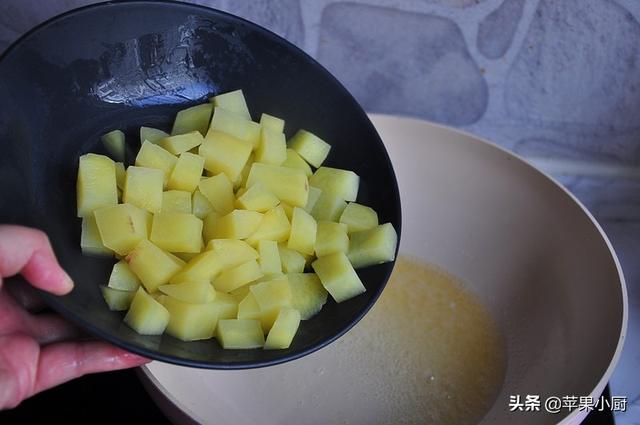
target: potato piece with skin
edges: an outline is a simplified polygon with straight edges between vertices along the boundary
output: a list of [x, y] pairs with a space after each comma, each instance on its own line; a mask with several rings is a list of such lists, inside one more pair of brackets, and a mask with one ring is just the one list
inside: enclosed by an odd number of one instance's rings
[[321, 192], [310, 214], [318, 221], [332, 221], [337, 222], [342, 213], [347, 206], [347, 202], [341, 198], [324, 192]]
[[117, 162], [113, 165], [115, 165], [116, 180], [117, 188], [123, 191], [126, 178], [126, 170], [124, 164], [121, 162]]
[[127, 170], [125, 185], [123, 192], [123, 201], [153, 213], [159, 212], [162, 204], [163, 182], [163, 176], [162, 171], [157, 169], [144, 167], [130, 166]]
[[276, 207], [276, 206], [280, 204], [280, 200], [258, 183], [245, 190], [240, 193], [236, 193], [237, 198], [235, 202], [235, 206], [240, 209], [242, 209], [260, 212], [265, 212]]
[[360, 231], [366, 230], [378, 226], [378, 216], [375, 210], [369, 207], [351, 201], [346, 207], [340, 217], [339, 222], [347, 225], [348, 231], [349, 234]]
[[340, 303], [365, 292], [366, 289], [345, 254], [341, 252], [328, 255], [329, 256], [320, 257], [312, 263], [312, 267], [318, 276], [325, 289], [329, 292], [336, 302]]
[[77, 177], [77, 217], [85, 217], [90, 215], [97, 209], [118, 203], [118, 196], [117, 189], [115, 165], [114, 161], [104, 155], [90, 154], [84, 154], [79, 159], [79, 167]]
[[140, 242], [133, 251], [125, 257], [125, 261], [128, 263], [131, 270], [140, 280], [145, 289], [151, 293], [156, 291], [159, 286], [168, 283], [171, 278], [180, 271], [185, 264], [183, 261], [161, 249], [146, 239]]
[[303, 254], [313, 255], [316, 240], [317, 224], [314, 218], [301, 208], [294, 207], [291, 223], [291, 229], [287, 246], [290, 249], [295, 250]]
[[94, 213], [97, 227], [104, 245], [120, 255], [126, 255], [137, 246], [140, 241], [148, 237], [147, 212], [129, 204], [120, 204], [98, 209]]
[[191, 193], [186, 191], [174, 190], [164, 191], [163, 194], [160, 212], [165, 213], [170, 212], [191, 214], [192, 210], [191, 203]]
[[134, 291], [127, 291], [115, 289], [100, 285], [100, 289], [103, 297], [108, 306], [111, 311], [123, 311], [128, 310], [136, 292]]
[[240, 210], [235, 210], [230, 213], [219, 218], [214, 225], [212, 236], [215, 239], [245, 239], [256, 232], [263, 218], [263, 214], [254, 211]]
[[331, 146], [319, 137], [308, 131], [300, 129], [288, 143], [289, 147], [296, 151], [305, 161], [317, 168], [320, 167], [327, 157], [330, 151]]
[[176, 284], [169, 284], [158, 286], [159, 291], [173, 298], [186, 303], [197, 304], [210, 303], [215, 300], [216, 293], [209, 281], [195, 281], [191, 282], [188, 282]]
[[394, 260], [397, 246], [397, 234], [391, 222], [363, 231], [351, 233], [348, 257], [354, 268], [361, 268]]
[[251, 285], [250, 290], [259, 306], [261, 312], [266, 313], [274, 310], [278, 310], [283, 307], [291, 305], [292, 296], [288, 280], [286, 275], [282, 275], [267, 281]]
[[223, 173], [211, 177], [205, 178], [201, 180], [198, 187], [201, 193], [206, 197], [209, 202], [218, 213], [225, 215], [233, 211], [234, 209], [235, 196], [233, 190], [233, 185], [227, 176]]
[[201, 219], [205, 218], [206, 216], [214, 210], [213, 206], [203, 194], [202, 194], [198, 188], [193, 192], [192, 199], [192, 211], [195, 216]]
[[263, 217], [254, 233], [253, 233], [245, 240], [248, 244], [255, 247], [260, 240], [273, 240], [279, 242], [286, 241], [290, 232], [290, 223], [281, 205], [275, 208], [266, 212]]
[[217, 95], [211, 98], [210, 101], [214, 107], [218, 107], [241, 116], [248, 120], [252, 120], [243, 93], [241, 89]]
[[317, 227], [317, 236], [315, 244], [315, 252], [318, 257], [324, 256], [338, 252], [342, 252], [347, 253], [349, 249], [349, 238], [347, 232], [347, 227], [345, 224], [325, 221], [319, 221]]
[[251, 187], [255, 184], [260, 183], [268, 190], [283, 202], [293, 206], [304, 207], [308, 200], [308, 191], [309, 185], [306, 177], [302, 171], [295, 169], [278, 166], [259, 163], [255, 162], [252, 166], [247, 181], [247, 187]]
[[301, 318], [300, 313], [295, 309], [288, 307], [280, 310], [275, 321], [270, 329], [265, 342], [264, 349], [284, 349], [289, 348], [294, 337], [297, 332]]
[[172, 135], [180, 135], [195, 131], [199, 133], [202, 136], [206, 135], [211, 118], [213, 107], [210, 103], [205, 103], [182, 110], [177, 113], [172, 129]]
[[262, 327], [260, 321], [255, 319], [227, 319], [223, 320], [219, 320], [216, 330], [216, 338], [224, 349], [240, 349], [259, 348], [263, 346], [265, 341]]
[[121, 260], [115, 264], [112, 269], [107, 286], [113, 289], [125, 291], [135, 291], [139, 288], [141, 283], [137, 276], [131, 271], [128, 265], [124, 260]]
[[217, 291], [216, 290], [216, 295], [214, 300], [212, 304], [217, 309], [218, 313], [218, 320], [227, 319], [233, 319], [237, 318], [238, 310], [238, 303], [235, 298], [235, 297], [229, 294]]
[[168, 189], [180, 190], [190, 192], [194, 192], [198, 186], [203, 171], [204, 163], [204, 158], [198, 155], [188, 152], [184, 152], [179, 157], [169, 177], [167, 184]]
[[183, 341], [190, 341], [208, 339], [212, 337], [218, 320], [218, 310], [211, 303], [195, 304], [185, 302], [169, 296], [163, 300], [163, 305], [168, 311], [170, 315], [169, 321], [166, 329], [166, 333]]
[[201, 220], [191, 214], [167, 212], [165, 213], [160, 212], [154, 215], [150, 240], [159, 247], [167, 251], [172, 252], [194, 253], [201, 251], [202, 239], [202, 232], [203, 224]]
[[255, 152], [255, 161], [257, 162], [274, 165], [280, 165], [286, 160], [286, 141], [284, 133], [275, 131], [268, 128], [262, 128], [258, 146]]
[[206, 249], [216, 253], [221, 269], [224, 270], [238, 266], [249, 261], [258, 259], [259, 255], [258, 252], [244, 241], [232, 239], [213, 239], [208, 242]]
[[256, 260], [252, 260], [235, 267], [234, 267], [222, 272], [218, 277], [213, 280], [213, 285], [216, 290], [227, 293], [259, 278], [263, 276], [263, 274]]
[[102, 135], [101, 140], [105, 147], [114, 160], [122, 162], [125, 158], [125, 137], [124, 133], [120, 130], [114, 130]]
[[204, 168], [209, 171], [215, 174], [224, 173], [233, 182], [237, 181], [251, 154], [253, 147], [250, 143], [223, 132], [215, 131], [210, 131], [200, 147], [198, 153], [205, 159]]
[[291, 306], [300, 312], [301, 320], [306, 320], [312, 317], [320, 311], [327, 300], [328, 293], [322, 285], [318, 276], [314, 273], [291, 273], [287, 275], [291, 293]]
[[303, 273], [306, 263], [305, 257], [300, 253], [294, 250], [289, 249], [285, 246], [283, 244], [279, 244], [278, 247], [282, 265], [282, 269], [284, 273]]
[[157, 145], [148, 141], [144, 141], [136, 157], [135, 165], [141, 167], [152, 168], [161, 170], [163, 173], [163, 182], [167, 183], [173, 169], [177, 162], [177, 158], [169, 152]]
[[257, 148], [259, 141], [261, 126], [251, 120], [222, 108], [215, 107], [209, 130], [206, 136], [207, 138], [214, 132], [222, 132], [249, 143], [253, 149]]
[[222, 269], [221, 265], [216, 253], [212, 251], [204, 251], [186, 263], [179, 272], [172, 276], [169, 282], [173, 284], [198, 281], [206, 281], [210, 282], [219, 274]]
[[290, 148], [286, 148], [286, 157], [285, 161], [281, 165], [281, 166], [289, 168], [301, 170], [308, 178], [314, 173], [309, 165], [297, 152]]
[[258, 242], [259, 264], [264, 275], [273, 275], [282, 273], [282, 266], [277, 241], [262, 240]]
[[352, 171], [328, 167], [319, 167], [309, 179], [309, 184], [321, 190], [325, 194], [336, 196], [347, 201], [355, 201], [357, 197], [359, 186], [359, 176]]
[[262, 112], [259, 123], [263, 128], [267, 128], [273, 131], [280, 132], [282, 133], [284, 130], [285, 121], [282, 119]]
[[144, 335], [161, 335], [164, 331], [169, 321], [170, 315], [166, 308], [147, 293], [140, 287], [135, 294], [128, 312], [124, 318], [124, 322], [135, 331], [139, 334]]
[[309, 194], [307, 203], [304, 208], [304, 210], [310, 214], [311, 214], [317, 202], [321, 195], [321, 190], [310, 185], [309, 190]]
[[139, 131], [140, 137], [140, 142], [141, 144], [147, 141], [155, 144], [156, 143], [165, 138], [170, 136], [169, 134], [161, 130], [154, 128], [149, 127], [141, 126]]
[[113, 257], [113, 251], [104, 245], [97, 226], [94, 215], [84, 217], [82, 220], [81, 237], [80, 242], [82, 253], [86, 255]]
[[168, 137], [159, 141], [158, 145], [174, 155], [179, 155], [201, 145], [204, 140], [203, 136], [197, 131], [192, 131], [187, 133], [175, 135]]

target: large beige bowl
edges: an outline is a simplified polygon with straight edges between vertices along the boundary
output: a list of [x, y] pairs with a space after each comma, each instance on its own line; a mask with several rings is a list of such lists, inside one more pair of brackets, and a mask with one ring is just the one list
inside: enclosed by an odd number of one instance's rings
[[[552, 180], [517, 157], [491, 144], [467, 134], [416, 120], [374, 115], [373, 120], [388, 150], [396, 171], [401, 191], [403, 215], [403, 231], [400, 251], [436, 264], [464, 280], [490, 311], [505, 337], [507, 356], [506, 373], [502, 389], [481, 424], [515, 424], [578, 423], [587, 412], [562, 410], [559, 414], [539, 413], [509, 411], [509, 395], [539, 395], [542, 401], [549, 396], [599, 396], [613, 371], [623, 344], [627, 320], [627, 301], [623, 275], [612, 247], [598, 224], [576, 199]], [[341, 367], [348, 368], [349, 362], [336, 364], [329, 347], [303, 359], [267, 369], [229, 372], [193, 370], [155, 362], [143, 370], [153, 394], [174, 421], [224, 424], [275, 423], [320, 424], [334, 405], [344, 404], [342, 387], [354, 384], [340, 381]], [[380, 423], [380, 416], [360, 412], [342, 421], [351, 425]], [[363, 378], [353, 404], [358, 407], [358, 396], [366, 406], [366, 397], [380, 385]], [[326, 391], [326, 378], [314, 378], [314, 371], [322, 370], [328, 365], [336, 378], [331, 391]]]

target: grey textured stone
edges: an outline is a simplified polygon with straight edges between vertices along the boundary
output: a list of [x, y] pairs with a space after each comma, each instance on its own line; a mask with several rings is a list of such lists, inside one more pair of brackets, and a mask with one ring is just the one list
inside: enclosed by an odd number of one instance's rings
[[368, 111], [418, 116], [437, 121], [455, 125], [470, 124], [479, 119], [485, 111], [487, 103], [487, 86], [477, 66], [469, 54], [463, 37], [457, 25], [449, 19], [423, 14], [417, 14], [373, 6], [350, 4], [332, 4], [325, 9], [322, 15], [318, 59], [334, 73]]
[[484, 18], [479, 25], [477, 40], [477, 48], [486, 58], [495, 59], [502, 57], [506, 52], [511, 44], [519, 23], [522, 16], [524, 5], [524, 0], [505, 0], [499, 7]]

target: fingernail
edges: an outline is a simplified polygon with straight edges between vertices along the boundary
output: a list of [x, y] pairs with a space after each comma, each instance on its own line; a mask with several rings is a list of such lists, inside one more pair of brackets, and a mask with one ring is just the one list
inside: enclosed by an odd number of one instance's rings
[[71, 291], [74, 287], [74, 283], [72, 279], [67, 273], [63, 271], [63, 280], [65, 285], [68, 289], [68, 291]]

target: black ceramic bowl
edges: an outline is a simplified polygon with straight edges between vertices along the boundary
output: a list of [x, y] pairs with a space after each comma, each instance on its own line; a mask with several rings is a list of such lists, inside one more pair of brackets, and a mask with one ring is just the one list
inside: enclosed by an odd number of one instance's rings
[[298, 128], [307, 128], [333, 145], [326, 165], [354, 170], [362, 178], [358, 200], [378, 211], [381, 222], [390, 222], [400, 232], [400, 199], [393, 169], [383, 144], [363, 110], [339, 82], [309, 56], [285, 40], [256, 25], [225, 13], [183, 3], [134, 1], [100, 4], [78, 9], [52, 19], [29, 32], [0, 56], [0, 179], [1, 183], [0, 222], [26, 224], [46, 230], [58, 257], [77, 285], [70, 295], [62, 297], [44, 295], [51, 307], [94, 335], [149, 358], [195, 367], [216, 368], [247, 368], [271, 365], [301, 357], [331, 343], [359, 321], [378, 298], [391, 273], [393, 262], [358, 271], [368, 292], [338, 305], [330, 300], [319, 315], [303, 323], [289, 350], [222, 350], [215, 340], [184, 343], [169, 336], [155, 337], [140, 336], [122, 323], [123, 314], [108, 311], [97, 286], [106, 283], [114, 260], [84, 257], [79, 249], [80, 221], [76, 216], [75, 187], [78, 157], [86, 152], [104, 152], [98, 136], [114, 128], [124, 129], [131, 154], [140, 148], [137, 133], [140, 124], [168, 130], [177, 110], [200, 102], [217, 93], [242, 88], [253, 113], [266, 112], [286, 119], [287, 138]]

